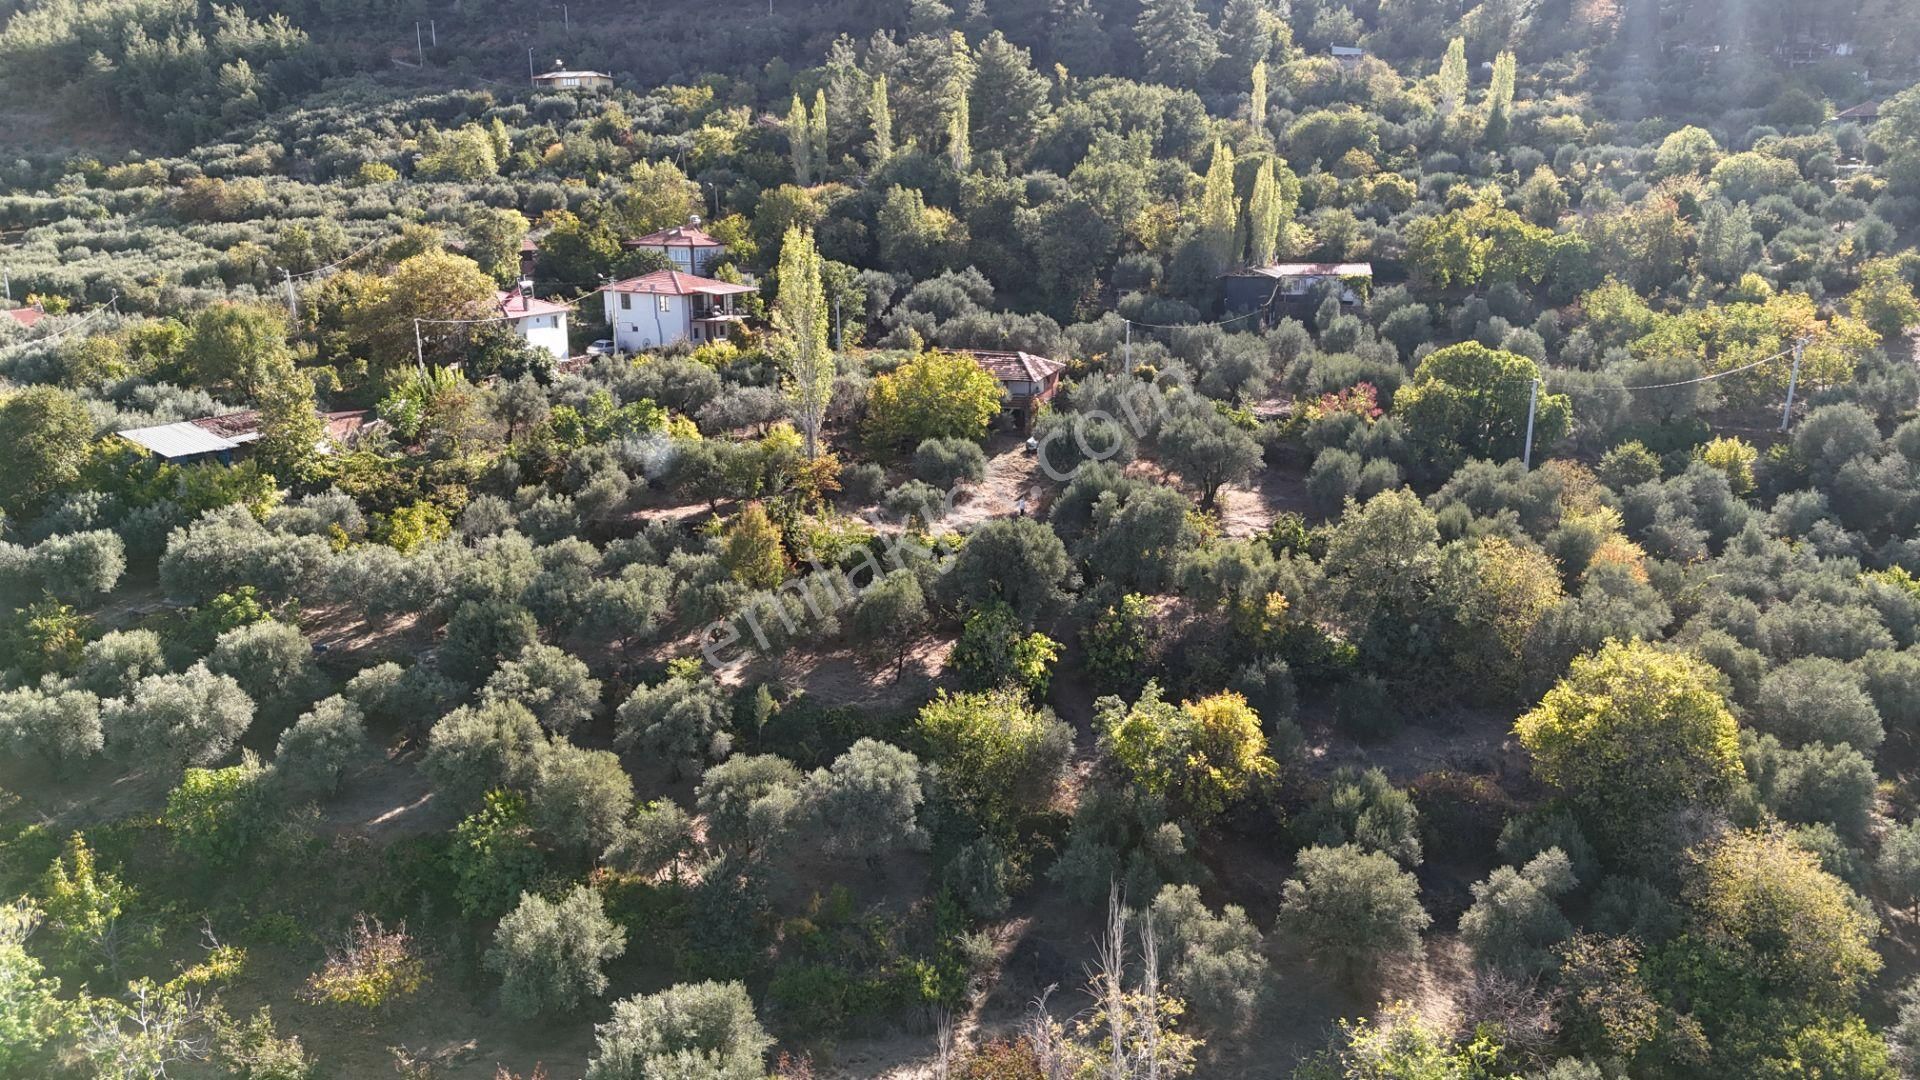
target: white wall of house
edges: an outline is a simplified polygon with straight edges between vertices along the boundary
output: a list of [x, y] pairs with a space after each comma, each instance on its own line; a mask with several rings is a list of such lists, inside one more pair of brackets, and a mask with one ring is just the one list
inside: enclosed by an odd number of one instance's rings
[[674, 270], [698, 276], [705, 276], [712, 267], [724, 253], [724, 248], [692, 248], [682, 245], [666, 245], [644, 244], [636, 246], [636, 250], [648, 251], [664, 255]]
[[566, 314], [562, 313], [531, 316], [515, 320], [513, 324], [517, 333], [531, 345], [546, 350], [559, 359], [566, 359], [570, 354]]
[[608, 322], [612, 328], [615, 348], [622, 352], [635, 352], [667, 346], [689, 339], [691, 330], [690, 297], [607, 292], [602, 294]]

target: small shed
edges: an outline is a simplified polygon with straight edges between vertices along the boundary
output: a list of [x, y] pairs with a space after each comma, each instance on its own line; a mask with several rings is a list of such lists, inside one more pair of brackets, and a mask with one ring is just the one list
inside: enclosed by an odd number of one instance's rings
[[1870, 100], [1838, 112], [1830, 119], [1829, 123], [1872, 123], [1879, 118], [1881, 101]]
[[235, 452], [242, 444], [210, 431], [196, 422], [185, 421], [119, 431], [118, 436], [164, 461], [176, 464], [187, 464], [216, 460], [230, 465]]

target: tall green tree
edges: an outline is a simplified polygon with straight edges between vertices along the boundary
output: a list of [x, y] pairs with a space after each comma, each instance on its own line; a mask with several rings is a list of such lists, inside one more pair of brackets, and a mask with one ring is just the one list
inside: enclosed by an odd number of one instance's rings
[[1248, 203], [1249, 263], [1255, 266], [1264, 266], [1272, 263], [1276, 258], [1293, 209], [1293, 199], [1289, 196], [1298, 191], [1298, 181], [1294, 180], [1291, 193], [1282, 183], [1280, 176], [1285, 167], [1277, 158], [1268, 161], [1259, 171]]
[[878, 166], [893, 154], [893, 125], [887, 78], [883, 73], [874, 79], [868, 101], [868, 114], [872, 135], [869, 151], [869, 163]]
[[1147, 72], [1154, 81], [1173, 87], [1194, 87], [1219, 58], [1219, 49], [1203, 15], [1197, 10], [1194, 0], [1146, 0], [1141, 5], [1135, 31], [1144, 55]]
[[1269, 94], [1267, 65], [1264, 60], [1255, 64], [1250, 77], [1249, 118], [1261, 131], [1265, 133]]
[[1495, 59], [1486, 102], [1487, 111], [1486, 138], [1489, 143], [1495, 145], [1503, 144], [1511, 128], [1511, 118], [1510, 113], [1515, 90], [1516, 64], [1514, 53], [1504, 50]]
[[84, 406], [70, 394], [52, 386], [31, 386], [0, 400], [0, 472], [0, 508], [16, 516], [36, 508], [45, 498], [79, 478], [93, 434], [93, 424]]
[[1004, 35], [996, 30], [979, 45], [976, 74], [972, 81], [970, 111], [979, 148], [1015, 156], [1030, 148], [1049, 109], [1047, 80], [1033, 67], [1029, 51], [1010, 43]]
[[810, 159], [823, 178], [830, 163], [828, 136], [828, 106], [826, 92], [824, 88], [816, 90], [812, 109], [808, 117], [807, 130]]
[[947, 145], [949, 161], [955, 171], [964, 174], [971, 170], [972, 160], [971, 137], [971, 113], [969, 99], [974, 81], [969, 74], [956, 77], [949, 89], [951, 103], [947, 113]]
[[1437, 109], [1443, 119], [1451, 116], [1465, 100], [1468, 87], [1468, 69], [1464, 38], [1456, 37], [1449, 42], [1435, 82], [1435, 96]]
[[1216, 143], [1211, 163], [1203, 184], [1198, 213], [1199, 236], [1208, 253], [1222, 269], [1233, 264], [1239, 254], [1237, 241], [1239, 203], [1235, 190], [1235, 160], [1233, 150], [1224, 143]]
[[[1218, 38], [1219, 64], [1216, 74], [1224, 87], [1244, 85], [1271, 60], [1281, 59], [1291, 43], [1291, 33], [1287, 23], [1270, 0], [1229, 0], [1222, 12]], [[1264, 111], [1256, 111], [1256, 119]]]
[[1717, 673], [1692, 657], [1643, 642], [1610, 642], [1596, 653], [1575, 660], [1564, 678], [1515, 724], [1515, 732], [1533, 757], [1535, 774], [1568, 797], [1588, 835], [1617, 851], [1633, 851], [1661, 833], [1670, 812], [1689, 807], [1712, 808], [1724, 804], [1744, 775], [1735, 722], [1716, 687]]
[[778, 350], [783, 376], [783, 389], [803, 436], [809, 459], [817, 456], [819, 437], [832, 395], [836, 364], [829, 344], [827, 300], [822, 285], [821, 264], [812, 233], [794, 226], [787, 231], [781, 251], [775, 321], [779, 334]]
[[814, 168], [811, 151], [811, 127], [805, 105], [796, 93], [792, 98], [785, 125], [789, 143], [789, 153], [796, 183], [804, 187], [813, 184]]
[[[1407, 425], [1412, 435], [1443, 463], [1456, 463], [1472, 458], [1507, 460], [1521, 456], [1534, 383], [1540, 378], [1539, 366], [1528, 357], [1469, 341], [1438, 350], [1422, 360], [1410, 382], [1402, 386], [1394, 397], [1394, 411]], [[1570, 397], [1541, 391], [1538, 396], [1533, 426], [1535, 449], [1550, 447], [1570, 431], [1572, 411]]]

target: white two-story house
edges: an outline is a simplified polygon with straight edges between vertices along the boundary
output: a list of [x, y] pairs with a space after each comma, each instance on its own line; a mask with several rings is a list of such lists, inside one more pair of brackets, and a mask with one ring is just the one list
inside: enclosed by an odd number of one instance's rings
[[744, 318], [733, 310], [734, 297], [758, 291], [755, 287], [701, 277], [676, 270], [661, 270], [607, 285], [602, 292], [607, 321], [612, 328], [615, 350], [628, 353], [664, 347], [686, 341], [697, 345], [725, 339]]
[[523, 281], [513, 290], [496, 293], [496, 307], [500, 315], [509, 321], [515, 332], [530, 344], [549, 352], [558, 359], [566, 359], [570, 354], [568, 331], [568, 305], [540, 299], [534, 295], [531, 281]]
[[700, 228], [701, 220], [696, 214], [685, 224], [624, 241], [623, 246], [630, 250], [653, 251], [667, 258], [672, 268], [686, 274], [706, 275], [729, 254], [724, 244]]

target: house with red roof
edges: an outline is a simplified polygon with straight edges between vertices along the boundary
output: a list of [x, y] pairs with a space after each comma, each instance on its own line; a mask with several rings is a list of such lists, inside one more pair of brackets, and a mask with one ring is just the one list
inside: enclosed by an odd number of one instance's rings
[[531, 280], [522, 280], [514, 289], [496, 293], [495, 305], [498, 313], [507, 320], [517, 334], [529, 343], [550, 353], [557, 359], [566, 359], [570, 354], [567, 319], [570, 308], [567, 304], [541, 299], [535, 296]]
[[31, 328], [46, 316], [43, 310], [36, 306], [31, 307], [0, 309], [0, 313], [11, 318], [18, 325], [23, 328]]
[[1016, 426], [1023, 430], [1030, 428], [1038, 409], [1057, 394], [1059, 377], [1065, 366], [1061, 361], [1016, 350], [961, 350], [1002, 384], [1002, 413], [1010, 416]]
[[610, 284], [602, 290], [607, 322], [612, 328], [615, 350], [628, 353], [689, 342], [697, 345], [727, 339], [745, 319], [734, 310], [734, 297], [758, 291], [754, 286], [725, 282], [669, 268]]
[[622, 246], [630, 250], [653, 251], [667, 258], [672, 268], [688, 274], [704, 275], [711, 273], [713, 266], [724, 260], [728, 252], [727, 246], [701, 228], [701, 219], [695, 214], [685, 224], [624, 241]]

